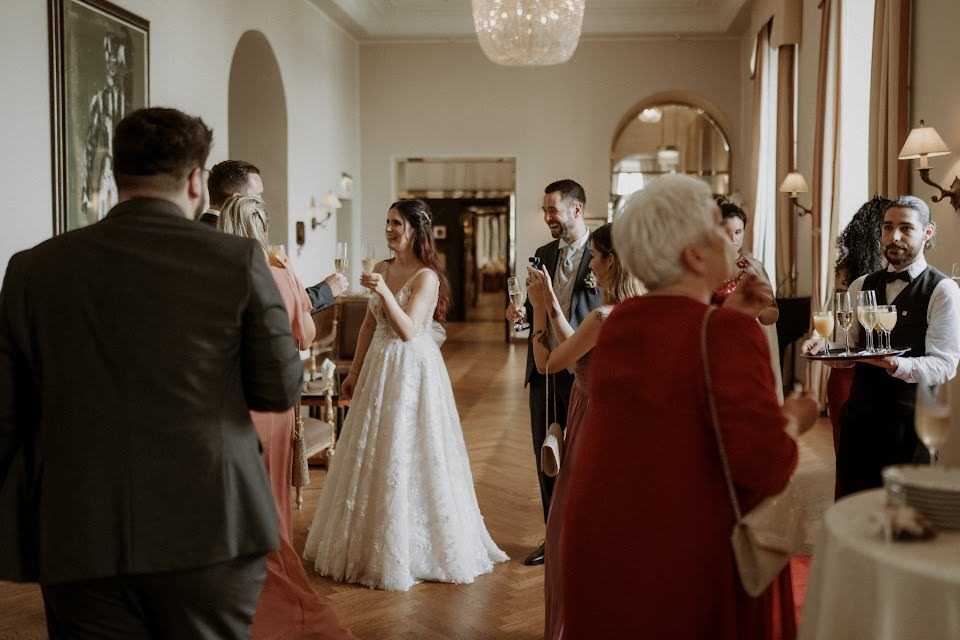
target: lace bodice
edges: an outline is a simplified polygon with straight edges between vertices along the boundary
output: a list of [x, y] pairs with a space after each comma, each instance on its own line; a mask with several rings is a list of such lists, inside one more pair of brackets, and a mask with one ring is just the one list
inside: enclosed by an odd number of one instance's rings
[[[387, 338], [399, 338], [388, 318], [384, 309], [382, 300], [379, 295], [373, 294], [367, 305], [377, 322], [374, 337]], [[412, 294], [412, 284], [416, 277], [427, 269], [420, 269], [396, 292], [395, 296], [399, 305], [405, 308]], [[438, 294], [435, 294], [429, 313], [424, 321], [417, 327], [416, 335], [417, 339], [431, 331], [433, 324], [433, 316], [437, 304]]]

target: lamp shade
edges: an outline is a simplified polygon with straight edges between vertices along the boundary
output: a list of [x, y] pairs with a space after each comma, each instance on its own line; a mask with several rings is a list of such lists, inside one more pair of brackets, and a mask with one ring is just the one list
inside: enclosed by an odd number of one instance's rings
[[922, 120], [921, 126], [912, 130], [909, 135], [898, 156], [900, 160], [916, 159], [926, 157], [944, 156], [951, 152], [935, 128], [925, 126]]
[[343, 205], [340, 201], [332, 191], [330, 191], [321, 198], [320, 202], [320, 206], [331, 209], [338, 209]]
[[789, 172], [780, 186], [779, 191], [783, 193], [789, 193], [794, 196], [799, 193], [807, 193], [809, 190], [806, 182], [803, 176], [798, 172]]

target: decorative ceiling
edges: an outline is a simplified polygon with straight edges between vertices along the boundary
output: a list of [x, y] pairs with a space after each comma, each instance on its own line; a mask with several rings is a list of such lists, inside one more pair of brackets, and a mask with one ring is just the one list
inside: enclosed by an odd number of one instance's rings
[[[309, 0], [360, 41], [475, 39], [470, 0]], [[722, 34], [728, 32], [747, 0], [587, 0], [582, 33], [586, 38], [605, 36], [621, 37], [663, 35], [695, 35]]]

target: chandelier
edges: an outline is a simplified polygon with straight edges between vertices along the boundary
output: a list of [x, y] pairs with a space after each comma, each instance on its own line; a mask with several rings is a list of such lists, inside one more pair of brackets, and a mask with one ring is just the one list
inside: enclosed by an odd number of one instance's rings
[[585, 0], [472, 0], [474, 23], [482, 50], [493, 63], [509, 66], [528, 66], [560, 64], [567, 61], [576, 49], [581, 32], [585, 5]]

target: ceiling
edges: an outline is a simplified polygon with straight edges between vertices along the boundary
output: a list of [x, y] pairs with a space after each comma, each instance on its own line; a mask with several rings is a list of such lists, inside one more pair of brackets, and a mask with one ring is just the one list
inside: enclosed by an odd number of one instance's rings
[[[360, 41], [433, 40], [475, 38], [472, 19], [471, 0], [309, 0]], [[728, 33], [747, 0], [586, 0], [583, 33], [585, 37], [620, 37], [662, 35], [699, 35]]]

